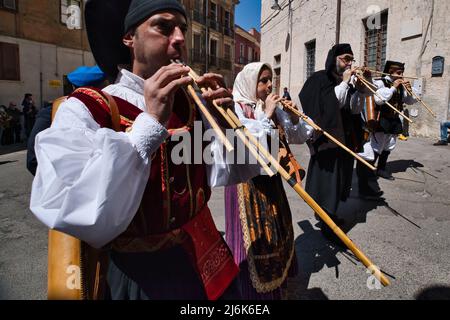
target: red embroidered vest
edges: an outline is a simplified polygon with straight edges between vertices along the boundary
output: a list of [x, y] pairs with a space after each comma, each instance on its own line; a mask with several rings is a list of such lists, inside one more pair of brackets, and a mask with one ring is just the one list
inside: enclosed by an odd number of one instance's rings
[[[177, 142], [172, 142], [169, 137], [152, 156], [150, 176], [138, 211], [126, 231], [112, 242], [113, 249], [128, 252], [150, 252], [167, 249], [175, 245], [182, 245], [189, 255], [202, 281], [208, 299], [214, 300], [220, 297], [238, 273], [238, 268], [235, 264], [228, 248], [216, 228], [207, 204], [211, 194], [207, 181], [206, 168], [204, 164], [187, 164], [175, 165], [171, 160], [171, 152]], [[171, 135], [181, 131], [190, 132], [192, 148], [194, 144], [193, 135], [193, 122], [196, 118], [196, 111], [190, 99], [182, 89], [176, 93], [173, 111], [167, 126]], [[110, 110], [105, 96], [97, 89], [79, 88], [70, 96], [78, 99], [84, 103], [90, 111], [95, 121], [102, 127], [111, 128], [112, 124]], [[114, 97], [118, 107], [121, 119], [121, 127], [124, 132], [128, 129], [142, 110], [120, 98]], [[190, 155], [194, 155], [193, 149]]]

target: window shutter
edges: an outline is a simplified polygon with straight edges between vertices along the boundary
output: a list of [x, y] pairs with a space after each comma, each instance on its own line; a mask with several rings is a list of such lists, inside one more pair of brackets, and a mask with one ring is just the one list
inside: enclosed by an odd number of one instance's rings
[[4, 43], [0, 43], [0, 79], [5, 80], [20, 81], [19, 53], [19, 48], [17, 44]]

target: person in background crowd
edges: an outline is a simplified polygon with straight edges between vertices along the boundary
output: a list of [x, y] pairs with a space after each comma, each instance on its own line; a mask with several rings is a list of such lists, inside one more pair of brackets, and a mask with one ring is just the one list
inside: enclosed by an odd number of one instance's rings
[[448, 131], [450, 128], [450, 121], [444, 121], [446, 122], [441, 122], [440, 127], [440, 140], [432, 145], [437, 146], [447, 146], [450, 138], [448, 132]]
[[287, 100], [291, 101], [292, 100], [289, 92], [287, 86], [286, 88], [285, 86], [283, 95], [282, 97]]
[[17, 104], [11, 101], [7, 110], [8, 115], [11, 117], [10, 123], [10, 127], [12, 131], [12, 138], [10, 142], [11, 143], [20, 143], [22, 142], [21, 137], [21, 132], [22, 128], [21, 123], [21, 116], [24, 114], [17, 108]]

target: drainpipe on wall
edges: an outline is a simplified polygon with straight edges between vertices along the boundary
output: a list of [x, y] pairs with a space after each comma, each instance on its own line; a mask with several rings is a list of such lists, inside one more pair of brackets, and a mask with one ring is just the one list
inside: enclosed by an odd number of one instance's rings
[[339, 44], [340, 42], [340, 35], [341, 17], [341, 6], [342, 2], [341, 0], [337, 0], [337, 6], [336, 23], [336, 44]]
[[289, 0], [288, 12], [289, 30], [289, 38], [290, 36], [289, 42], [290, 40], [289, 47], [289, 51], [290, 58], [289, 56], [290, 61], [289, 65], [289, 69], [288, 86], [289, 90], [291, 90], [291, 80], [292, 60], [292, 54], [293, 36], [293, 32], [292, 34], [293, 28], [293, 17], [292, 4], [292, 0]]
[[205, 24], [206, 28], [205, 37], [206, 35], [205, 42], [205, 54], [206, 58], [205, 63], [205, 73], [208, 73], [209, 71], [209, 38], [209, 4], [208, 0], [205, 0]]

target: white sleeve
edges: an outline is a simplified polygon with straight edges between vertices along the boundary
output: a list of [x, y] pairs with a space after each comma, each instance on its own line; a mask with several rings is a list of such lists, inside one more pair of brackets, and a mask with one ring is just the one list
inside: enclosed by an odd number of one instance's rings
[[292, 122], [291, 118], [288, 113], [278, 107], [276, 110], [276, 114], [279, 121], [285, 131], [287, 138], [288, 144], [302, 144], [309, 140], [312, 136], [314, 132], [313, 128], [301, 119], [299, 121], [295, 126]]
[[150, 156], [168, 136], [167, 130], [149, 115], [143, 112], [136, 119], [130, 133], [116, 132], [106, 128], [100, 128], [84, 104], [77, 99], [71, 98], [59, 108], [51, 128], [40, 133], [36, 138], [35, 147], [38, 164], [37, 173], [32, 186], [30, 208], [37, 218], [50, 228], [64, 232], [82, 240], [95, 247], [101, 247], [125, 231], [138, 209], [150, 172]]
[[350, 87], [348, 83], [344, 81], [342, 81], [339, 85], [334, 88], [335, 93], [339, 103], [340, 108], [342, 108], [345, 106], [348, 93]]
[[[379, 95], [374, 95], [376, 105], [381, 105], [385, 104], [386, 100], [388, 102], [392, 97], [396, 90], [396, 88], [395, 87], [387, 88], [381, 80], [374, 81], [374, 83], [378, 88], [377, 92], [378, 94]], [[381, 97], [382, 99], [379, 98]]]
[[[215, 187], [232, 185], [247, 181], [254, 177], [265, 173], [257, 162], [256, 158], [251, 155], [241, 142], [239, 138], [236, 138], [237, 144], [234, 145], [235, 149], [232, 153], [228, 153], [218, 139], [214, 138], [213, 142], [210, 145], [213, 158], [213, 164], [207, 166], [210, 187]], [[235, 113], [242, 123], [267, 151], [267, 135], [273, 135], [275, 131], [271, 122], [268, 118], [257, 120], [246, 118], [240, 105], [236, 102], [235, 107]], [[232, 143], [234, 141], [229, 139]]]

